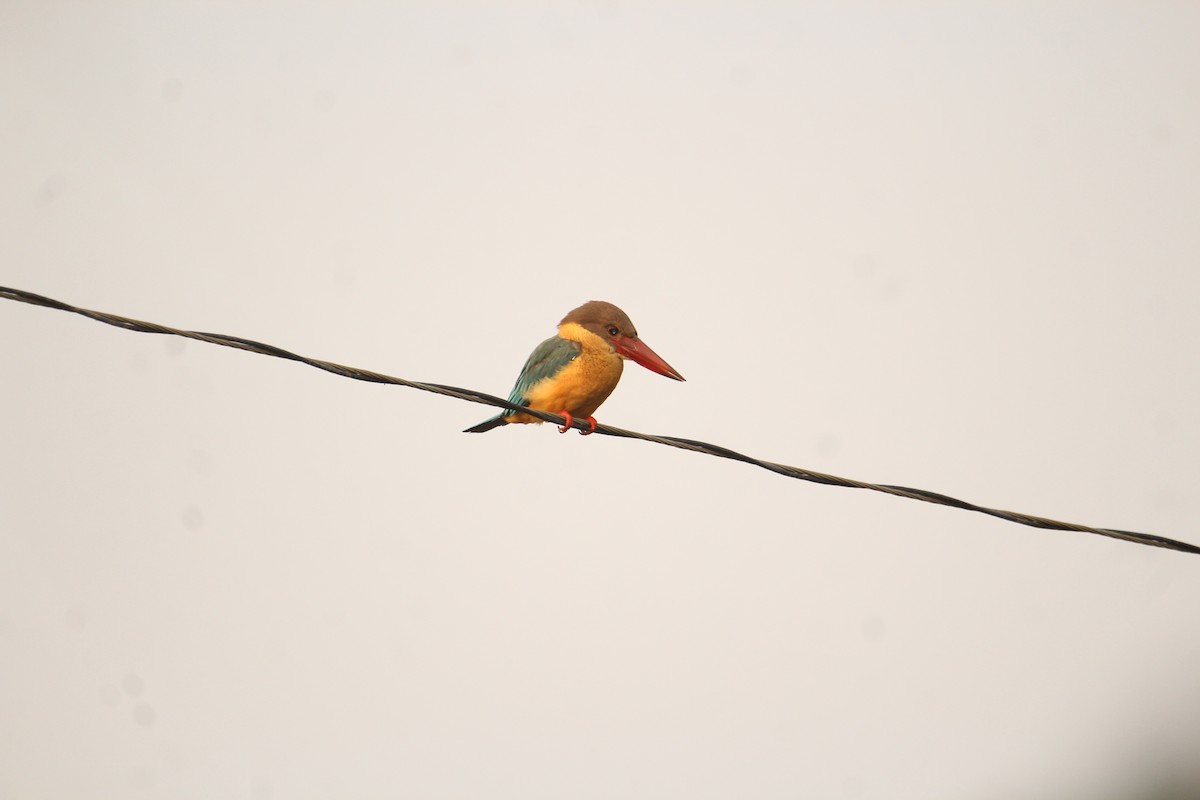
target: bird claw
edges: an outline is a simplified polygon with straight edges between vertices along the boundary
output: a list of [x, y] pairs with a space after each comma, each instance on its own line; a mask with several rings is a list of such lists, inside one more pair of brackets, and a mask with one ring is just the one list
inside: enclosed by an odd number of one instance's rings
[[[559, 412], [565, 419], [565, 424], [557, 429], [561, 433], [565, 433], [573, 427], [574, 419], [573, 415], [565, 410]], [[585, 436], [594, 433], [598, 424], [594, 418], [590, 415], [586, 417], [590, 427], [588, 431], [580, 430], [580, 434]]]

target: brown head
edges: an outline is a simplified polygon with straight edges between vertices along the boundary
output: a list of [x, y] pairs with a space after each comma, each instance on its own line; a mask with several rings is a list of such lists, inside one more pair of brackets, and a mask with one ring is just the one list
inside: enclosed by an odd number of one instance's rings
[[611, 344], [615, 352], [623, 358], [630, 359], [650, 370], [676, 380], [684, 381], [683, 377], [641, 340], [631, 320], [619, 307], [604, 301], [589, 301], [569, 313], [559, 324], [576, 324]]

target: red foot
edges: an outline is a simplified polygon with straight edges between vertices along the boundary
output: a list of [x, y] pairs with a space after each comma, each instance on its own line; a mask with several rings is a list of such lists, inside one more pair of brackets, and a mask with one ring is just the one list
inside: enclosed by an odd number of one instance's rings
[[[574, 420], [574, 416], [564, 409], [559, 412], [565, 419], [565, 425], [558, 427], [559, 433], [565, 433], [572, 428]], [[586, 431], [580, 430], [581, 435], [589, 435], [596, 431], [597, 423], [593, 416], [586, 416], [590, 429]]]

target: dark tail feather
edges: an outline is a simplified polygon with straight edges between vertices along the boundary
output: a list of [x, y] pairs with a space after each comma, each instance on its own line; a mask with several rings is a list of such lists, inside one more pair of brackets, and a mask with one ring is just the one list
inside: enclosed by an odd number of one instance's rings
[[465, 430], [462, 432], [475, 433], [479, 433], [486, 432], [500, 426], [507, 424], [502, 415], [498, 415]]

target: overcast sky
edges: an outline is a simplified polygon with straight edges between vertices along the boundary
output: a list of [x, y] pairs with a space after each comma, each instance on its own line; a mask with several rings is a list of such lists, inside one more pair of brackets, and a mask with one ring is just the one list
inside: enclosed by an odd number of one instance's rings
[[[383, 373], [506, 394], [525, 358], [567, 311], [589, 298], [618, 303], [686, 384], [632, 366], [597, 418], [623, 428], [697, 438], [817, 471], [929, 489], [985, 505], [1200, 542], [1200, 4], [1160, 2], [728, 3], [69, 3], [11, 0], [0, 5], [0, 284], [171, 326], [231, 334]], [[763, 798], [1131, 800], [1200, 780], [1200, 558], [1082, 534], [1039, 531], [968, 512], [791, 480], [736, 463], [637, 442], [523, 426], [464, 436], [490, 409], [410, 390], [359, 383], [286, 362], [189, 341], [123, 331], [56, 311], [0, 301], [0, 798]]]

